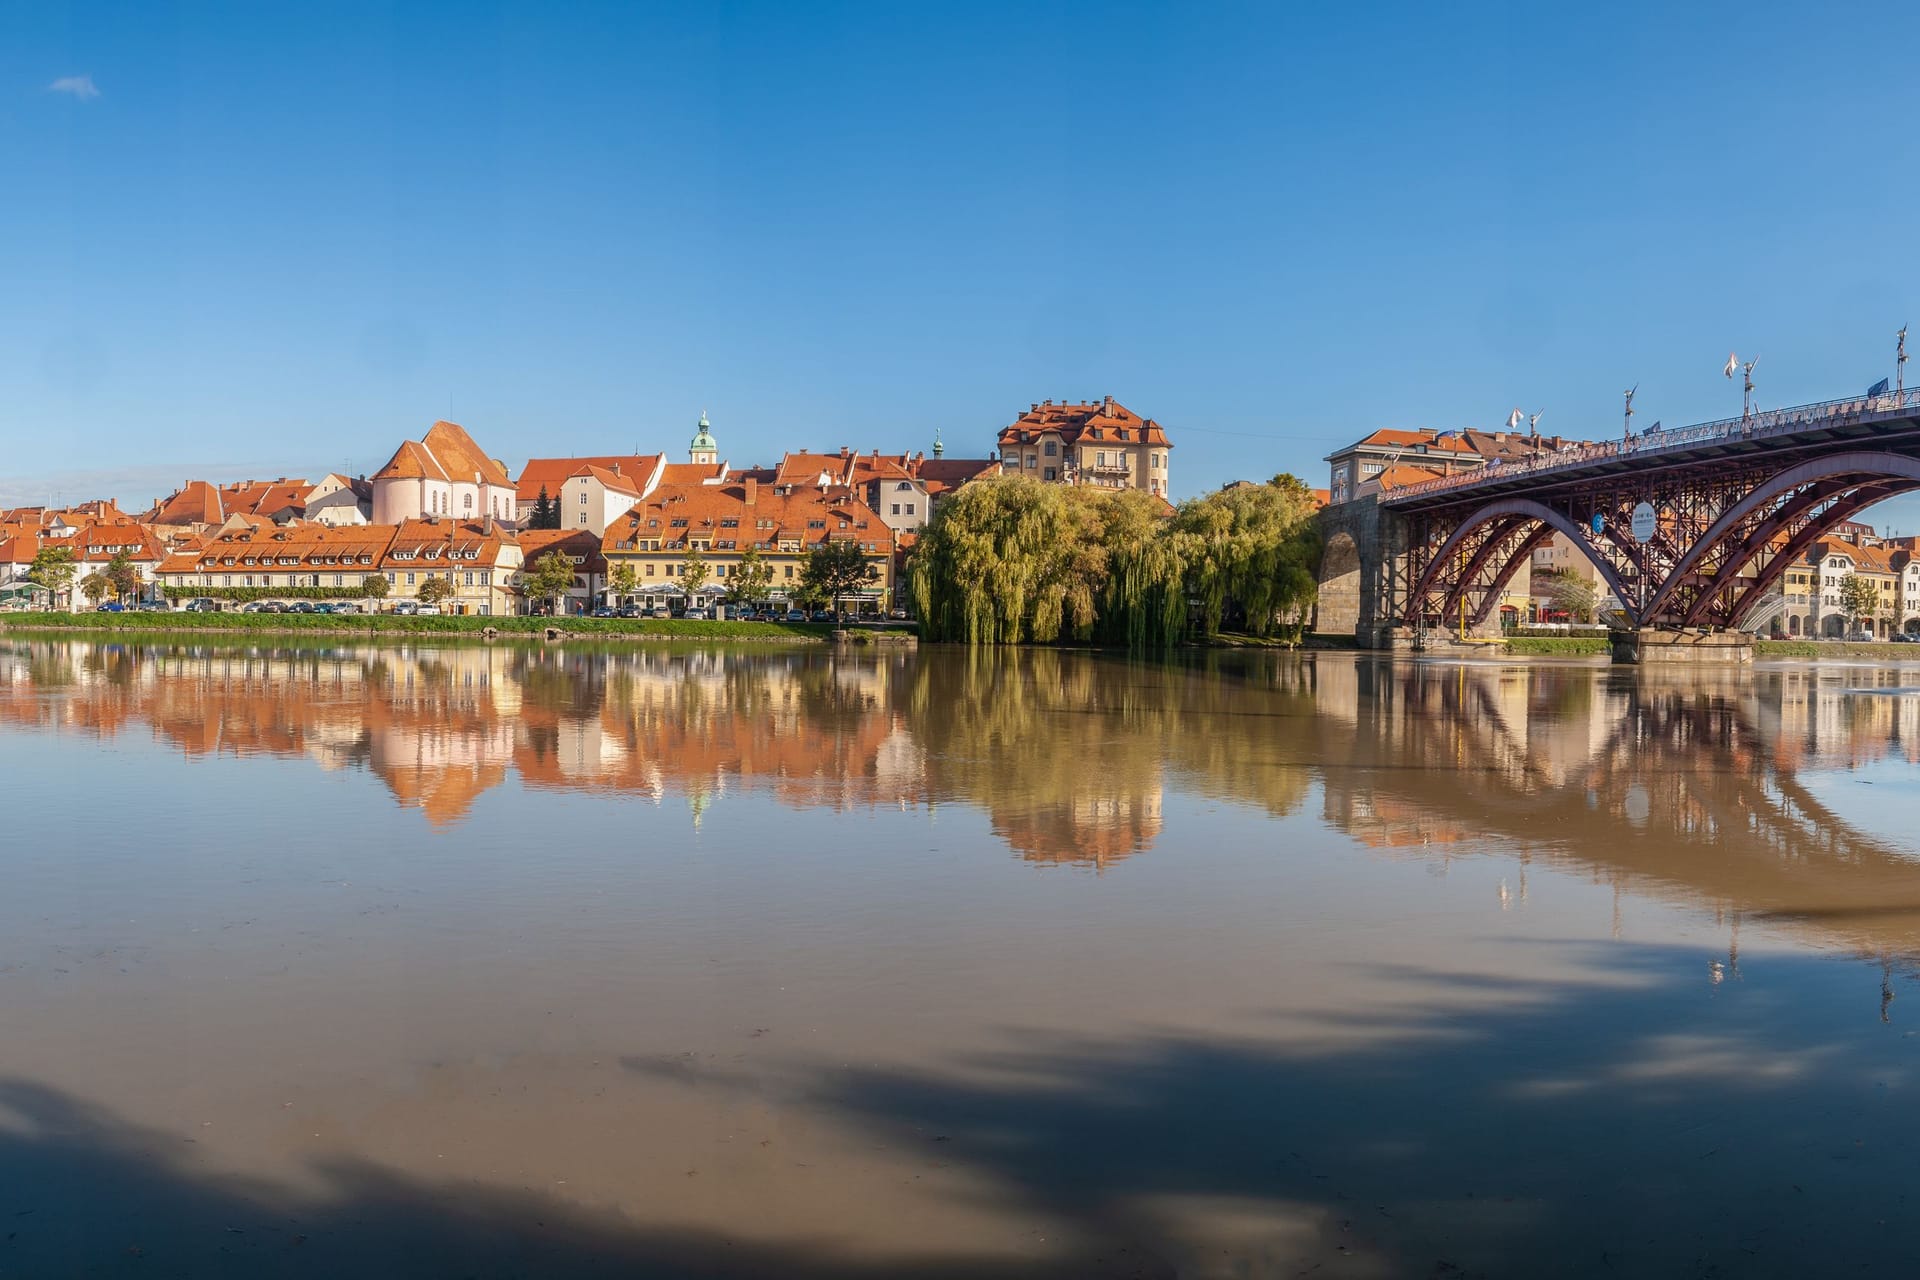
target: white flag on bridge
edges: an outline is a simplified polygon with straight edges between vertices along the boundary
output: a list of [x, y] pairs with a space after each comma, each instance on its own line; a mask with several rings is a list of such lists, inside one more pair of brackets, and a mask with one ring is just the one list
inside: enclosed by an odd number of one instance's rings
[[1738, 367], [1738, 360], [1735, 354], [1730, 352], [1729, 359], [1724, 367], [1723, 372], [1729, 379], [1733, 377]]

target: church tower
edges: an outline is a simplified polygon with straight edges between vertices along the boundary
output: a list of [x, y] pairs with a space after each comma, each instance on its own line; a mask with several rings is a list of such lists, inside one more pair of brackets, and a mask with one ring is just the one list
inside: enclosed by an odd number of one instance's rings
[[717, 444], [710, 431], [708, 419], [703, 411], [698, 422], [698, 429], [690, 444], [689, 461], [694, 464], [714, 465], [718, 463], [718, 455]]

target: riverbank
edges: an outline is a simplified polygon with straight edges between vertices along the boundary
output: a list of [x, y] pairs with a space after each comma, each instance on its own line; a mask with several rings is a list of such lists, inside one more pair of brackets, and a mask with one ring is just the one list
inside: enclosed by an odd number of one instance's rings
[[273, 614], [139, 612], [120, 614], [25, 613], [0, 615], [0, 633], [72, 633], [270, 635], [328, 635], [372, 638], [436, 636], [482, 638], [490, 632], [504, 639], [540, 640], [551, 630], [562, 636], [598, 640], [678, 640], [819, 643], [829, 640], [835, 628], [830, 624], [644, 619], [372, 615]]

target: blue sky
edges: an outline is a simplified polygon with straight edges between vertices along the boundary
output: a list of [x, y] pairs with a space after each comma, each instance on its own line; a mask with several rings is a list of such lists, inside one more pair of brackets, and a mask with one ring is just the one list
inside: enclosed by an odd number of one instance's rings
[[1616, 434], [1623, 388], [1639, 384], [1637, 427], [1737, 413], [1740, 388], [1719, 375], [1729, 350], [1758, 355], [1759, 402], [1789, 404], [1852, 393], [1891, 371], [1892, 334], [1910, 315], [1920, 174], [1910, 163], [1915, 119], [1900, 60], [1920, 24], [1913, 7], [1616, 6], [645, 5], [80, 3], [0, 2], [0, 502], [105, 491], [144, 501], [186, 476], [367, 470], [440, 415], [461, 421], [516, 470], [527, 455], [683, 448], [702, 408], [736, 464], [800, 447], [924, 448], [940, 428], [952, 454], [985, 454], [999, 428], [1034, 399], [1110, 395], [1166, 424], [1175, 441], [1174, 495], [1289, 469], [1323, 483], [1327, 450], [1378, 425], [1494, 426], [1519, 405], [1562, 434]]

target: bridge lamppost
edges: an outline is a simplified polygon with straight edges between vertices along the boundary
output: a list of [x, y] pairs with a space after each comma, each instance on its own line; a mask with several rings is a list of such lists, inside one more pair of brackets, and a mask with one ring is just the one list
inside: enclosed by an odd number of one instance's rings
[[1896, 380], [1896, 398], [1903, 397], [1904, 387], [1904, 367], [1908, 359], [1906, 348], [1907, 326], [1903, 325], [1897, 335]]
[[1757, 363], [1757, 358], [1741, 363], [1735, 354], [1730, 353], [1728, 361], [1722, 371], [1730, 380], [1738, 368], [1744, 370], [1743, 405], [1742, 422], [1748, 421], [1752, 415], [1751, 401], [1754, 384], [1752, 380], [1752, 373]]
[[1631, 419], [1634, 413], [1633, 403], [1637, 390], [1637, 383], [1634, 387], [1625, 391], [1625, 409], [1623, 427], [1623, 446], [1631, 437]]

